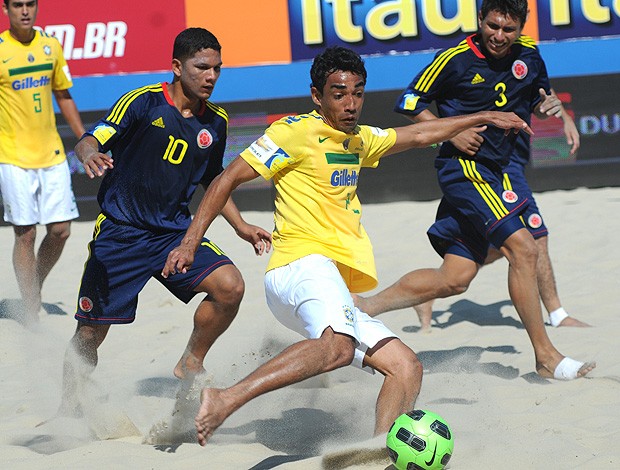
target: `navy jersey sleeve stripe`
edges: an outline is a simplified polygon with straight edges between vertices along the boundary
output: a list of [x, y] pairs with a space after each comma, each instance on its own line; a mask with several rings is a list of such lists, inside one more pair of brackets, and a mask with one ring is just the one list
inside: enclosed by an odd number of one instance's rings
[[536, 43], [534, 39], [528, 36], [524, 35], [521, 35], [515, 42], [522, 45], [522, 46], [527, 47], [533, 49], [537, 49], [537, 47]]
[[418, 81], [415, 86], [416, 89], [422, 92], [428, 92], [428, 91], [445, 66], [452, 58], [461, 53], [469, 50], [469, 46], [465, 40], [457, 46], [449, 49], [440, 54], [427, 68]]
[[113, 107], [106, 119], [108, 122], [119, 125], [130, 104], [139, 96], [148, 92], [162, 92], [163, 90], [161, 83], [156, 85], [151, 85], [139, 88], [129, 92], [122, 96]]
[[225, 120], [228, 126], [228, 115], [226, 111], [222, 108], [208, 101], [204, 102], [209, 109], [210, 109]]

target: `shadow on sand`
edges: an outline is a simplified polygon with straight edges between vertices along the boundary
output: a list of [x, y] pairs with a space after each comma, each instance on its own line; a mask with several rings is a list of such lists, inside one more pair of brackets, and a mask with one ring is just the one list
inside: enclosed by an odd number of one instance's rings
[[[0, 300], [0, 318], [12, 319], [24, 325], [23, 304], [22, 299], [7, 299], [9, 298]], [[42, 303], [42, 310], [49, 315], [65, 315], [69, 314], [65, 310], [66, 307], [61, 303]]]
[[[502, 308], [508, 306], [512, 306], [511, 300], [506, 300], [486, 305], [478, 304], [469, 300], [462, 299], [455, 302], [445, 310], [433, 310], [433, 318], [432, 327], [440, 329], [448, 328], [462, 322], [467, 322], [482, 326], [508, 326], [520, 329], [524, 328], [521, 322], [513, 317], [502, 314]], [[405, 326], [402, 331], [409, 332], [416, 332], [420, 330], [420, 326]], [[446, 313], [450, 313], [446, 321], [441, 318]]]

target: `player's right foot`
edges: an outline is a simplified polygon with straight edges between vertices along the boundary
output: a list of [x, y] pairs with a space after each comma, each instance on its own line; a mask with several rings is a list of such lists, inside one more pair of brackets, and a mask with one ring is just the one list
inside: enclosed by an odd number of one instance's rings
[[203, 388], [201, 395], [201, 402], [199, 410], [195, 418], [195, 423], [198, 441], [201, 446], [205, 446], [207, 442], [211, 437], [215, 431], [224, 421], [228, 417], [230, 413], [225, 401], [222, 396], [225, 391], [221, 389], [209, 388]]
[[590, 327], [593, 325], [588, 324], [570, 316], [568, 316], [562, 320], [558, 326], [559, 327]]

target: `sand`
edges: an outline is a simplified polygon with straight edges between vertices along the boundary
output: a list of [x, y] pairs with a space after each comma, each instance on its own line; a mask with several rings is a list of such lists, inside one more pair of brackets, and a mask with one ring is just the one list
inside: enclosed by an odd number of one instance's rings
[[[20, 298], [11, 265], [12, 228], [0, 227], [0, 260], [6, 268], [0, 294], [0, 468], [15, 469], [120, 468], [145, 469], [289, 469], [350, 468], [386, 469], [391, 465], [382, 449], [386, 436], [372, 437], [375, 401], [382, 379], [348, 367], [260, 397], [230, 416], [204, 448], [196, 444], [193, 423], [199, 388], [183, 390], [171, 372], [183, 351], [192, 326], [192, 317], [198, 298], [184, 306], [154, 280], [141, 293], [136, 322], [112, 327], [100, 350], [100, 363], [86, 388], [92, 399], [83, 419], [63, 418], [36, 426], [54, 415], [59, 403], [64, 350], [75, 328], [74, 307], [93, 222], [74, 222], [67, 247], [42, 290], [46, 311], [34, 332], [10, 317]], [[560, 351], [578, 360], [595, 360], [599, 365], [588, 378], [567, 382], [544, 380], [535, 375], [532, 349], [509, 298], [506, 283], [507, 263], [503, 260], [482, 269], [467, 293], [435, 303], [432, 333], [422, 333], [413, 309], [384, 313], [380, 318], [417, 352], [425, 367], [424, 382], [415, 408], [430, 409], [446, 418], [456, 442], [450, 469], [620, 468], [620, 407], [620, 315], [620, 249], [614, 238], [619, 229], [620, 188], [543, 192], [536, 197], [551, 230], [550, 250], [564, 307], [571, 314], [595, 326], [586, 329], [548, 328], [548, 333]], [[267, 259], [254, 256], [251, 246], [239, 239], [223, 220], [218, 219], [207, 234], [237, 263], [246, 281], [246, 294], [237, 318], [207, 356], [202, 382], [222, 387], [231, 384], [300, 338], [276, 322], [265, 304], [262, 279]], [[428, 243], [424, 232], [434, 217], [437, 201], [365, 205], [363, 221], [373, 241], [382, 289], [413, 268], [439, 266], [440, 260]], [[267, 228], [272, 226], [271, 212], [246, 212], [246, 220]]]

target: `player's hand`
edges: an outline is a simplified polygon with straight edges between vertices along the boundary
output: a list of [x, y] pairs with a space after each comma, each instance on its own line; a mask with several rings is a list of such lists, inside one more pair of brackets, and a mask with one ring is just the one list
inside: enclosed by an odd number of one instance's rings
[[249, 224], [246, 224], [239, 227], [236, 231], [238, 236], [252, 244], [256, 255], [260, 256], [264, 253], [268, 253], [271, 248], [272, 238], [271, 233], [257, 226]]
[[530, 135], [534, 134], [529, 125], [513, 112], [488, 111], [488, 123], [500, 128], [505, 129], [505, 135], [508, 135], [511, 131], [515, 134], [521, 131], [523, 131]]
[[580, 136], [575, 124], [572, 118], [563, 113], [564, 131], [567, 143], [571, 146], [570, 152], [571, 156], [575, 155], [580, 146]]
[[177, 273], [186, 273], [193, 263], [194, 259], [195, 249], [184, 245], [180, 245], [169, 252], [167, 259], [161, 274], [164, 278], [168, 278], [169, 275], [173, 275]]
[[544, 114], [547, 116], [554, 116], [558, 118], [562, 118], [562, 104], [558, 97], [552, 92], [551, 94], [547, 95], [544, 89], [540, 87], [539, 94], [541, 98], [541, 102], [539, 108], [540, 113]]
[[106, 170], [114, 168], [113, 163], [113, 159], [109, 155], [97, 152], [95, 152], [86, 157], [82, 162], [82, 164], [88, 177], [92, 179], [96, 176], [100, 177], [104, 175]]
[[488, 126], [484, 125], [468, 129], [453, 137], [450, 141], [457, 149], [466, 155], [473, 156], [477, 153], [485, 139], [480, 134], [486, 130]]

